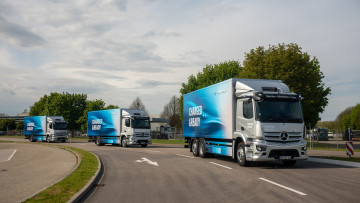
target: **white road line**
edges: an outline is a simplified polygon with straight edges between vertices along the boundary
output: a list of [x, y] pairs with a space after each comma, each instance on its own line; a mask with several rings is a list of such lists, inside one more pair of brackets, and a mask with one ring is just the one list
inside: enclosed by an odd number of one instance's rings
[[157, 153], [161, 151], [148, 150], [144, 150], [144, 151], [153, 152], [157, 152]]
[[226, 166], [213, 162], [208, 162], [210, 163], [224, 168], [231, 169], [233, 168], [231, 168]]
[[175, 154], [178, 156], [180, 156], [190, 158], [196, 158], [194, 157], [188, 156], [179, 154]]
[[14, 155], [16, 153], [17, 149], [16, 148], [8, 159], [7, 161], [11, 160], [11, 159]]
[[259, 179], [270, 183], [283, 188], [291, 191], [296, 193], [300, 195], [304, 195], [302, 196], [308, 195], [306, 194], [296, 190], [282, 185], [269, 180], [263, 178], [259, 178]]

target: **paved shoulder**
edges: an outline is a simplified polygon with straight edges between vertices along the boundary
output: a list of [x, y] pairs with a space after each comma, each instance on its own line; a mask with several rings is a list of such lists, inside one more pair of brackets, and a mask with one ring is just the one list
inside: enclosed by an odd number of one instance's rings
[[0, 153], [1, 157], [0, 164], [0, 192], [1, 202], [19, 202], [45, 189], [69, 175], [69, 174], [76, 165], [77, 161], [76, 157], [70, 152], [57, 148], [44, 146], [39, 144], [2, 143], [0, 143]]

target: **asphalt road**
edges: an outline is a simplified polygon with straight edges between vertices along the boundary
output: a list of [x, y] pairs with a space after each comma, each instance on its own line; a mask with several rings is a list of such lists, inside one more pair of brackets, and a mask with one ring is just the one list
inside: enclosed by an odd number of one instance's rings
[[105, 166], [105, 173], [100, 183], [86, 202], [199, 202], [329, 202], [359, 202], [359, 197], [360, 168], [355, 168], [305, 161], [299, 161], [294, 167], [285, 167], [279, 161], [256, 163], [246, 168], [240, 166], [227, 157], [201, 158], [193, 157], [189, 150], [181, 146], [153, 144], [147, 148], [135, 147], [124, 148], [113, 146], [97, 146], [93, 143], [64, 143], [91, 151], [101, 158]]
[[11, 202], [20, 202], [33, 195], [61, 180], [71, 173], [72, 169], [76, 166], [77, 161], [75, 155], [67, 151], [56, 148], [33, 144], [5, 143], [0, 143], [0, 203]]

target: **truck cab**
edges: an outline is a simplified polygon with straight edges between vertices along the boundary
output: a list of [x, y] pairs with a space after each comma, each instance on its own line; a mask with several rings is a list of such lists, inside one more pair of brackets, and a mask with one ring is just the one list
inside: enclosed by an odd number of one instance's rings
[[123, 147], [127, 147], [129, 145], [139, 145], [139, 143], [142, 147], [146, 147], [147, 145], [152, 143], [152, 140], [150, 134], [150, 122], [149, 117], [144, 114], [146, 113], [142, 111], [137, 109], [122, 109], [122, 119], [121, 123], [122, 127], [121, 134], [121, 144]]
[[47, 118], [47, 122], [46, 141], [49, 142], [58, 141], [65, 142], [68, 138], [67, 122], [66, 122], [62, 116], [48, 116]]

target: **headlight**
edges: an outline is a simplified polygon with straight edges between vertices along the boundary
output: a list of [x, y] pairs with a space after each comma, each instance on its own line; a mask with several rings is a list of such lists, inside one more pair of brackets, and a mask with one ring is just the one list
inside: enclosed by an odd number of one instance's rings
[[302, 147], [301, 148], [302, 151], [307, 151], [307, 145], [306, 145]]
[[266, 146], [263, 146], [257, 145], [256, 148], [258, 151], [266, 151]]

